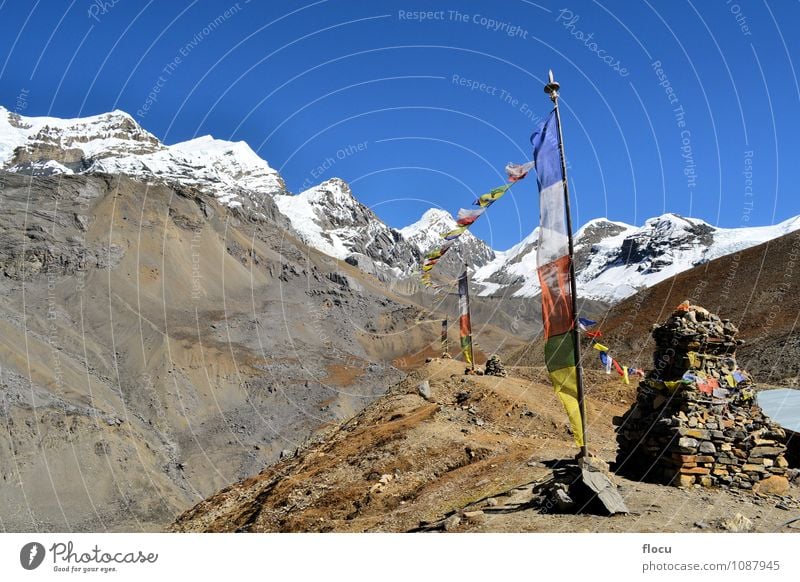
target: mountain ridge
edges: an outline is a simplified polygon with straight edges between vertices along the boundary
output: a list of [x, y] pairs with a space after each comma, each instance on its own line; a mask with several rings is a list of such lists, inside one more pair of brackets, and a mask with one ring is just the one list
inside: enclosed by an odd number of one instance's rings
[[[282, 225], [312, 247], [386, 281], [395, 280], [413, 293], [422, 256], [443, 242], [440, 235], [456, 226], [452, 214], [442, 209], [430, 208], [414, 223], [398, 229], [387, 224], [360, 202], [343, 179], [334, 177], [294, 195], [289, 193], [282, 177], [244, 141], [230, 142], [205, 135], [171, 145], [163, 144], [125, 112], [119, 110], [81, 118], [23, 117], [0, 106], [0, 169], [33, 176], [104, 173], [128, 175], [144, 181], [190, 186], [206, 190], [228, 208], [241, 208], [243, 212], [274, 217], [276, 212], [286, 217]], [[703, 220], [666, 213], [637, 226], [601, 218], [591, 219], [575, 232], [576, 271], [579, 294], [588, 299], [613, 304], [701, 263], [754, 246], [800, 228], [800, 216], [771, 226], [726, 229], [713, 226]], [[529, 235], [506, 251], [495, 250], [467, 230], [435, 269], [437, 274], [452, 279], [468, 264], [477, 295], [531, 297], [539, 295], [535, 256], [539, 229], [534, 229]]]

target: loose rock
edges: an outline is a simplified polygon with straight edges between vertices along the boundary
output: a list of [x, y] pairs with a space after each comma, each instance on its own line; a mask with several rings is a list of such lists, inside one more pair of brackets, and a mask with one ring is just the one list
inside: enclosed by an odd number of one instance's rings
[[789, 487], [789, 481], [785, 476], [773, 475], [761, 481], [760, 481], [753, 486], [753, 492], [765, 495], [776, 495], [781, 496], [787, 494]]
[[461, 523], [461, 518], [459, 515], [455, 514], [444, 520], [443, 525], [445, 531], [451, 531], [458, 527]]
[[418, 385], [417, 390], [420, 396], [422, 396], [425, 400], [430, 401], [432, 400], [432, 394], [429, 381], [425, 380]]
[[720, 528], [731, 532], [738, 533], [751, 532], [753, 529], [753, 524], [751, 520], [739, 513], [738, 513], [731, 517], [722, 519], [719, 523]]

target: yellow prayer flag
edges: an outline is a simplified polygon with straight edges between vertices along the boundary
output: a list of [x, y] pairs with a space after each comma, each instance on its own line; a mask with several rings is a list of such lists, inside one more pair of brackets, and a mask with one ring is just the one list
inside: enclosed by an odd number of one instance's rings
[[577, 446], [581, 447], [584, 443], [584, 438], [581, 419], [580, 407], [578, 397], [576, 368], [571, 366], [553, 371], [549, 374], [556, 393], [567, 413], [573, 433], [574, 439]]

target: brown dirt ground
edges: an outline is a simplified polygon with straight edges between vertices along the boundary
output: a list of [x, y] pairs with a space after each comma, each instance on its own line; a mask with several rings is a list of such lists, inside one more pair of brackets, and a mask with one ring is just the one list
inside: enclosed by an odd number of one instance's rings
[[[228, 487], [184, 513], [172, 527], [174, 531], [324, 532], [393, 532], [410, 530], [492, 496], [502, 505], [521, 496], [514, 488], [548, 477], [549, 470], [542, 462], [572, 458], [576, 451], [565, 422], [565, 416], [550, 387], [538, 380], [540, 370], [512, 370], [509, 378], [463, 376], [464, 364], [450, 360], [435, 360], [421, 368], [351, 420], [323, 435], [299, 456], [285, 460], [254, 477]], [[797, 513], [776, 508], [778, 500], [718, 490], [680, 489], [616, 478], [632, 514], [609, 517], [589, 515], [547, 515], [530, 510], [499, 514], [480, 512], [464, 520], [455, 531], [494, 532], [674, 532], [700, 531], [696, 523], [706, 524], [713, 531], [717, 520], [740, 513], [752, 520], [756, 531], [773, 531]], [[590, 449], [608, 462], [614, 458], [615, 444], [610, 418], [624, 410], [633, 388], [599, 378], [587, 378], [594, 391], [587, 403]], [[433, 394], [430, 403], [417, 394], [417, 384], [428, 379]]]

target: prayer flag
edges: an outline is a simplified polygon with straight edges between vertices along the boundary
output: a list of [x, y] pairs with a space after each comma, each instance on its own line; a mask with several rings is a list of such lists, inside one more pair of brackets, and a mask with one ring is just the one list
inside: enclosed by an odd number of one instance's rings
[[448, 232], [441, 235], [445, 240], [449, 241], [454, 240], [459, 237], [464, 233], [468, 226], [458, 226], [458, 227]]
[[534, 160], [523, 164], [508, 163], [505, 168], [509, 182], [515, 182], [524, 179], [531, 170], [536, 166]]
[[575, 317], [570, 276], [569, 233], [567, 223], [564, 177], [561, 164], [556, 113], [555, 108], [548, 118], [531, 138], [540, 196], [540, 213], [539, 242], [537, 250], [537, 271], [541, 287], [542, 308], [545, 340], [545, 359], [547, 368], [556, 393], [561, 401], [569, 418], [576, 444], [582, 447], [584, 443], [583, 424], [578, 393], [578, 389]]
[[504, 195], [506, 191], [510, 188], [511, 184], [506, 184], [502, 186], [494, 189], [487, 193], [480, 196], [474, 203], [484, 209], [492, 204]]
[[485, 212], [485, 208], [479, 208], [477, 209], [460, 209], [457, 216], [457, 226], [469, 226], [473, 223]]
[[467, 272], [466, 268], [458, 280], [459, 303], [460, 315], [459, 326], [460, 330], [461, 346], [465, 362], [472, 367], [474, 367], [473, 352], [471, 333], [471, 323], [470, 319], [469, 298]]

